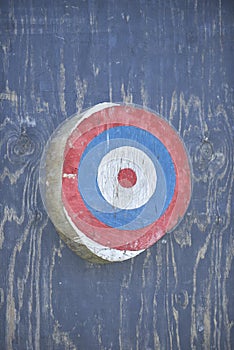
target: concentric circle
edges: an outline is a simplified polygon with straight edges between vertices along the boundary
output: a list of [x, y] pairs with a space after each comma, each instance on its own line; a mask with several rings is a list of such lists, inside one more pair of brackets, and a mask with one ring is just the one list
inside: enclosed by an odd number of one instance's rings
[[164, 120], [151, 112], [130, 106], [114, 105], [93, 110], [86, 113], [67, 139], [64, 155], [64, 159], [62, 175], [62, 199], [66, 216], [79, 235], [85, 236], [95, 244], [118, 251], [141, 251], [152, 245], [167, 232], [173, 229], [184, 214], [188, 206], [191, 194], [191, 187], [190, 168], [186, 152], [181, 140], [173, 128]]
[[[153, 163], [147, 155], [139, 149], [127, 146], [119, 147], [107, 153], [102, 159], [98, 168], [97, 184], [104, 199], [112, 206], [119, 209], [135, 209], [140, 207], [147, 203], [155, 191], [156, 185], [156, 171]], [[131, 174], [135, 175], [135, 182], [134, 186], [130, 185], [126, 182], [126, 178], [123, 178], [123, 174]], [[120, 178], [121, 182], [119, 182], [118, 177]], [[128, 173], [126, 173], [126, 169], [128, 169]], [[122, 182], [125, 186], [121, 185]]]

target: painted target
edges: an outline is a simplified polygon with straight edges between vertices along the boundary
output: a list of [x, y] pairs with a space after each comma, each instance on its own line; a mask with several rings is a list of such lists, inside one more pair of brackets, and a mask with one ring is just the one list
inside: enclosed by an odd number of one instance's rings
[[61, 198], [66, 219], [77, 235], [77, 240], [88, 247], [91, 251], [105, 260], [113, 261], [124, 260], [136, 255], [153, 244], [167, 232], [172, 230], [183, 216], [188, 206], [191, 195], [191, 179], [189, 162], [183, 143], [173, 128], [162, 118], [147, 110], [126, 105], [100, 104], [88, 110], [73, 127], [65, 142], [63, 161], [61, 165]]

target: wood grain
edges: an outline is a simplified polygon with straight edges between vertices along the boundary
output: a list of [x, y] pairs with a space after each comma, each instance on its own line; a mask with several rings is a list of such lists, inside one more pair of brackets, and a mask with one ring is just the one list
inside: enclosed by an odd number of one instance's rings
[[[61, 349], [141, 350], [160, 349], [234, 349], [234, 344], [233, 241], [233, 82], [232, 63], [233, 59], [234, 7], [230, 0], [178, 1], [86, 1], [76, 0], [40, 1], [36, 0], [26, 1], [7, 0], [0, 3], [0, 119], [1, 172], [0, 177], [0, 264], [0, 349]], [[131, 102], [151, 108], [165, 117], [178, 131], [187, 146], [193, 171], [193, 193], [188, 212], [178, 227], [146, 252], [129, 261], [112, 265], [99, 266], [83, 261], [61, 242], [43, 207], [39, 191], [39, 164], [45, 143], [58, 125], [72, 114], [102, 101], [122, 101]]]

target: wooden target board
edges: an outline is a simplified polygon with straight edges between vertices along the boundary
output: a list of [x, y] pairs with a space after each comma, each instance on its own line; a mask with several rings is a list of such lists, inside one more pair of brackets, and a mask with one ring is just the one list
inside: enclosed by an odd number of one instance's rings
[[175, 130], [162, 118], [150, 111], [134, 106], [103, 103], [89, 109], [82, 114], [74, 116], [56, 130], [47, 144], [41, 163], [40, 181], [42, 196], [49, 215], [65, 242], [82, 257], [92, 261], [121, 261], [134, 257], [152, 245], [164, 235], [175, 227], [184, 215], [188, 206], [191, 195], [191, 174], [189, 160], [183, 143]]

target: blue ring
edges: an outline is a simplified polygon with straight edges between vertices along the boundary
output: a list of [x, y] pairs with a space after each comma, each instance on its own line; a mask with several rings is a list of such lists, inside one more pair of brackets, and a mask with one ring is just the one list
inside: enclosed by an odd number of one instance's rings
[[[132, 126], [119, 126], [107, 130], [95, 137], [87, 146], [82, 155], [78, 169], [78, 188], [86, 206], [97, 219], [109, 226], [124, 230], [134, 230], [142, 228], [156, 221], [165, 211], [170, 203], [174, 193], [176, 178], [174, 165], [169, 153], [161, 141], [150, 133], [142, 129]], [[146, 204], [139, 208], [127, 210], [122, 210], [114, 208], [105, 200], [100, 192], [96, 179], [98, 167], [103, 157], [112, 150], [122, 146], [129, 146], [137, 148], [143, 151], [151, 160], [155, 167], [157, 175], [157, 183], [155, 192]]]

